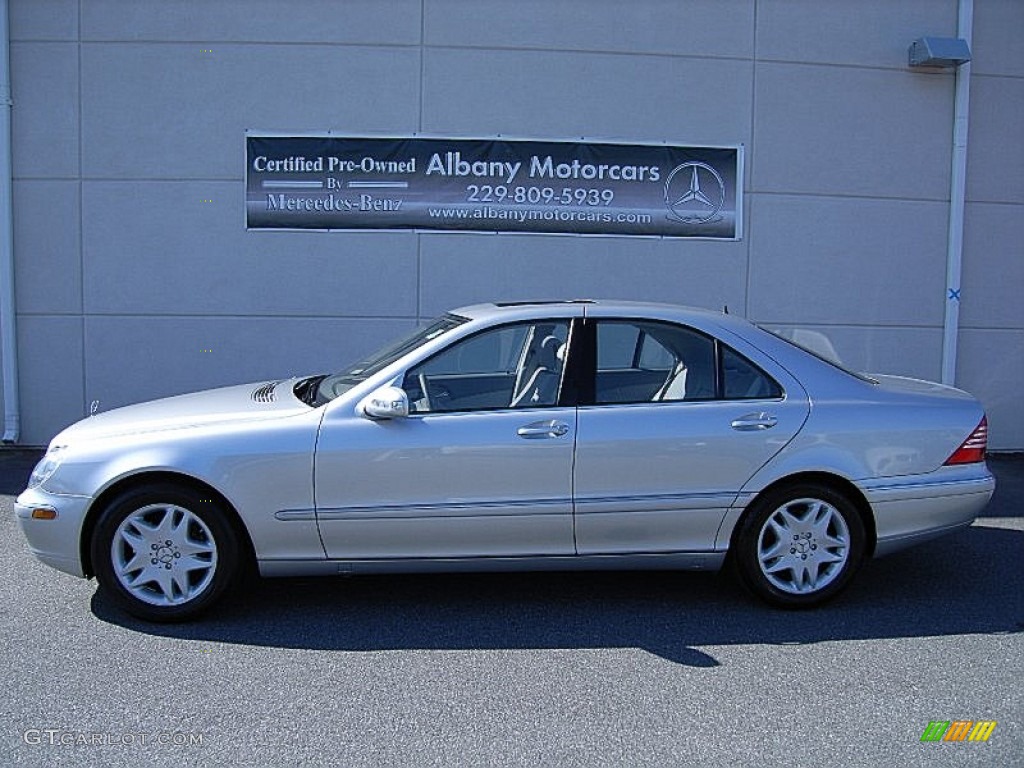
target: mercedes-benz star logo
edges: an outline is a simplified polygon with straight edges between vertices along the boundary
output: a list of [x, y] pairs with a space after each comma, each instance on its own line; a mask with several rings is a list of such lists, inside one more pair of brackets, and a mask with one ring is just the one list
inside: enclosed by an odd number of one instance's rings
[[669, 212], [668, 218], [687, 224], [701, 224], [714, 220], [725, 204], [725, 184], [720, 174], [711, 166], [704, 162], [690, 161], [679, 165], [669, 175], [664, 186], [664, 200]]

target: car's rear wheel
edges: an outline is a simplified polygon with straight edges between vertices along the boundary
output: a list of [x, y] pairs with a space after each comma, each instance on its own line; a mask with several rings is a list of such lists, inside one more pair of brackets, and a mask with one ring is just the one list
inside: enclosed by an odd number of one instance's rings
[[221, 507], [213, 500], [183, 486], [161, 484], [132, 490], [118, 497], [103, 511], [96, 527], [91, 550], [92, 561], [101, 589], [124, 610], [142, 619], [159, 622], [180, 621], [192, 618], [215, 602], [238, 575], [240, 558], [237, 538]]
[[755, 594], [772, 604], [784, 607], [809, 607], [830, 599], [847, 586], [863, 559], [865, 542], [864, 526], [856, 507], [847, 497], [827, 485], [808, 483], [776, 489], [756, 500], [742, 520], [736, 541], [735, 559], [741, 578]]

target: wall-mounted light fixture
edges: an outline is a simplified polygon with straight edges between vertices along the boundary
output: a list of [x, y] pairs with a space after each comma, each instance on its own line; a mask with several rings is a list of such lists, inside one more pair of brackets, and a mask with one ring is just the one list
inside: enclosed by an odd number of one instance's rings
[[961, 38], [920, 37], [909, 46], [909, 66], [914, 67], [925, 67], [954, 68], [971, 61], [971, 52], [967, 41]]

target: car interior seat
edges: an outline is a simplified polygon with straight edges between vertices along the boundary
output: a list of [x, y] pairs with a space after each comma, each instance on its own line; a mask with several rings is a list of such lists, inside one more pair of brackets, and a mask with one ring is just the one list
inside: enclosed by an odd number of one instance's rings
[[561, 364], [558, 354], [563, 344], [555, 335], [545, 336], [534, 353], [529, 373], [524, 377], [525, 381], [514, 395], [510, 407], [527, 407], [535, 405], [547, 405], [554, 404], [560, 377]]

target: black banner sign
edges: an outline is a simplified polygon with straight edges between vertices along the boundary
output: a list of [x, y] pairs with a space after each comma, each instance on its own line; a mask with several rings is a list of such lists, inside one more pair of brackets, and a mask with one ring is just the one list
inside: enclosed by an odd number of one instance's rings
[[247, 139], [246, 218], [249, 229], [381, 230], [388, 229], [624, 235], [734, 239], [741, 238], [741, 149], [600, 143], [428, 138], [274, 137], [248, 135]]

